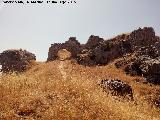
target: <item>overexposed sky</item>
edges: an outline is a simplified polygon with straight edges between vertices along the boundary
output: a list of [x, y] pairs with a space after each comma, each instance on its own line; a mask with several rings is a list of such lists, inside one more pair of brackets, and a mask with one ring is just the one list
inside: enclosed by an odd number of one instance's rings
[[[56, 4], [3, 4], [0, 1], [0, 52], [7, 49], [16, 48], [20, 48], [25, 49], [36, 54], [37, 60], [41, 61], [45, 61], [47, 58], [49, 46], [53, 43], [58, 42], [62, 42], [67, 41], [69, 37], [74, 36], [82, 43], [85, 43], [88, 39], [90, 35], [97, 35], [106, 39], [114, 36], [124, 32], [129, 32], [140, 27], [148, 26], [152, 26], [155, 30], [157, 35], [160, 35], [160, 0], [75, 0], [77, 3], [63, 4], [58, 3]], [[72, 0], [66, 0], [70, 2]], [[25, 2], [27, 0], [22, 0]], [[59, 2], [61, 0], [56, 0]]]

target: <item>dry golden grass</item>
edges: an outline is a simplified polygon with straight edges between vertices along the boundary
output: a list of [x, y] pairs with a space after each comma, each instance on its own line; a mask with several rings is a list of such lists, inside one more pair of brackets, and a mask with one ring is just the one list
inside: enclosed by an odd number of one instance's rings
[[65, 60], [70, 58], [71, 57], [71, 53], [65, 49], [62, 49], [58, 51], [58, 58], [61, 60]]
[[[25, 73], [20, 75], [13, 74], [11, 75], [5, 75], [1, 76], [0, 81], [0, 120], [21, 120], [25, 119], [32, 120], [160, 120], [160, 113], [158, 109], [148, 103], [148, 100], [154, 97], [160, 90], [160, 86], [151, 86], [147, 84], [139, 83], [134, 82], [135, 79], [142, 79], [144, 78], [132, 77], [125, 75], [123, 71], [114, 67], [113, 63], [106, 66], [97, 67], [86, 67], [79, 65], [74, 61], [65, 60], [67, 61], [57, 61], [46, 63], [40, 63], [36, 65], [31, 69]], [[101, 80], [108, 78], [118, 78], [123, 80], [132, 86], [134, 93], [134, 101], [130, 102], [128, 101], [118, 100], [108, 95], [102, 90], [98, 84]]]

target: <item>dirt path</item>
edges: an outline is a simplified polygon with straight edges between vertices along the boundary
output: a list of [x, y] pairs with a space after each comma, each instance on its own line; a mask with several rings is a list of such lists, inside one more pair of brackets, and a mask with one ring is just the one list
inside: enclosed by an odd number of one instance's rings
[[67, 74], [65, 70], [65, 62], [64, 61], [60, 61], [59, 66], [58, 64], [58, 68], [62, 76], [63, 80], [66, 80], [67, 76]]

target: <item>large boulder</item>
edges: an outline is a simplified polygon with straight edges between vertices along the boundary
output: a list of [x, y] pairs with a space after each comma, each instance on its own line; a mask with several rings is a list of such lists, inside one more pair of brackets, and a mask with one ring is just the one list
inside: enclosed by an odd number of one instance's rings
[[2, 69], [0, 70], [4, 73], [13, 72], [22, 72], [26, 70], [31, 67], [32, 60], [33, 61], [37, 60], [36, 59], [36, 56], [33, 54], [25, 50], [19, 49], [21, 50], [9, 50], [3, 51], [0, 55], [0, 64], [2, 65]]
[[151, 83], [156, 84], [160, 84], [160, 57], [156, 59], [151, 59], [151, 58], [142, 62], [141, 66], [140, 66], [142, 70], [143, 76], [146, 77], [146, 80]]
[[125, 72], [128, 74], [133, 75], [139, 75], [145, 77], [148, 82], [151, 83], [156, 84], [160, 84], [160, 57], [158, 57], [154, 59], [149, 56], [140, 56], [138, 57], [125, 68]]
[[102, 80], [100, 84], [101, 87], [107, 92], [111, 93], [111, 95], [116, 96], [118, 96], [126, 98], [133, 100], [133, 94], [131, 86], [126, 83], [122, 81], [117, 79], [116, 80], [112, 80], [108, 79], [106, 80]]

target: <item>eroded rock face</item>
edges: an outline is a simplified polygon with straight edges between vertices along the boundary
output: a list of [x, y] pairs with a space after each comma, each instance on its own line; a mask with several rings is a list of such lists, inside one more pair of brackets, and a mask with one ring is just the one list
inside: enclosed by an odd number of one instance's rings
[[85, 43], [85, 48], [88, 49], [93, 49], [98, 46], [105, 41], [103, 40], [105, 39], [98, 37], [100, 36], [97, 36], [91, 35], [88, 40], [86, 44]]
[[144, 29], [140, 28], [132, 32], [131, 33], [126, 39], [130, 42], [134, 50], [137, 50], [138, 48], [151, 45], [151, 44], [156, 42], [156, 38], [154, 29], [151, 27], [146, 27], [142, 28]]
[[111, 47], [109, 46], [110, 45], [103, 42], [102, 42], [100, 43], [98, 44], [100, 45], [93, 47], [92, 45], [92, 49], [87, 49], [87, 48], [83, 50], [77, 58], [79, 64], [88, 65], [90, 66], [95, 65], [103, 65], [108, 63], [111, 58], [112, 54]]
[[47, 61], [52, 61], [56, 59], [58, 59], [58, 51], [62, 49], [65, 49], [71, 53], [71, 57], [74, 58], [78, 55], [77, 54], [81, 52], [81, 46], [79, 42], [77, 41], [75, 37], [70, 37], [69, 40], [64, 43], [60, 44], [62, 43], [58, 43], [52, 44], [50, 48], [49, 49]]
[[119, 36], [117, 37], [122, 39], [119, 41], [112, 40], [106, 41], [98, 36], [91, 35], [88, 40], [86, 44], [82, 45], [77, 41], [75, 37], [71, 37], [69, 40], [64, 43], [61, 44], [59, 43], [52, 44], [50, 48], [49, 49], [48, 57], [47, 61], [50, 61], [54, 60], [58, 58], [58, 56], [57, 54], [60, 49], [64, 49], [68, 50], [71, 54], [71, 58], [76, 59], [79, 64], [91, 66], [94, 65], [104, 65], [111, 61], [112, 60], [125, 54], [131, 52], [131, 46], [129, 42], [121, 40], [124, 38]]
[[[105, 40], [104, 39], [97, 36], [91, 35], [88, 40], [87, 43], [83, 45], [78, 42], [75, 37], [68, 38], [70, 39], [64, 43], [60, 44], [52, 44], [50, 48], [49, 49], [48, 57], [47, 61], [51, 61], [57, 59], [58, 57], [57, 52], [61, 49], [65, 49], [71, 53], [71, 57], [72, 59], [76, 59], [78, 63], [84, 65], [88, 66], [99, 65], [105, 65], [117, 58], [122, 57], [129, 54], [136, 54], [136, 56], [148, 55], [152, 58], [156, 58], [156, 57], [160, 56], [160, 38], [156, 36], [154, 31], [153, 28], [149, 27], [145, 27], [142, 29], [140, 28], [128, 34], [125, 34], [119, 35], [111, 39]], [[135, 69], [134, 66], [136, 65], [131, 65], [131, 68]]]
[[160, 57], [156, 59], [151, 59], [151, 58], [142, 62], [141, 66], [140, 66], [142, 70], [143, 76], [147, 78], [145, 79], [150, 83], [156, 84], [160, 84]]
[[84, 49], [81, 53], [77, 55], [76, 59], [79, 64], [87, 66], [92, 66], [96, 64], [94, 60], [92, 59], [91, 55], [91, 51], [90, 50]]
[[19, 50], [7, 50], [1, 53], [0, 56], [0, 63], [2, 66], [2, 70], [0, 70], [4, 73], [13, 72], [22, 72], [26, 70], [31, 67], [31, 62], [36, 60], [36, 56], [33, 54], [25, 50], [21, 50], [21, 49]]
[[125, 70], [126, 74], [130, 74], [132, 76], [137, 76], [135, 75], [140, 76], [142, 76], [142, 69], [140, 68], [141, 64], [141, 62], [137, 60], [137, 61], [132, 62], [128, 65], [125, 67]]
[[110, 95], [116, 96], [120, 96], [128, 98], [132, 100], [133, 100], [133, 94], [131, 86], [126, 83], [121, 81], [122, 80], [112, 80], [106, 79], [108, 80], [102, 80], [100, 84], [100, 85], [107, 93], [108, 91], [112, 94]]
[[134, 76], [136, 75], [145, 77], [148, 82], [151, 83], [156, 84], [160, 84], [160, 72], [159, 74], [160, 68], [160, 64], [159, 66], [160, 60], [160, 38], [156, 36], [154, 31], [153, 28], [149, 27], [144, 27], [143, 29], [139, 28], [139, 29], [132, 32], [126, 36], [125, 37], [126, 41], [127, 41], [130, 43], [131, 47], [132, 50], [135, 55], [134, 57], [135, 58], [130, 61], [125, 61], [127, 60], [120, 61], [115, 64], [117, 68], [120, 67], [126, 66], [124, 70], [125, 70], [126, 73], [131, 75]]
[[49, 48], [49, 49], [47, 61], [53, 61], [57, 59], [58, 57], [58, 55], [57, 54], [59, 50], [63, 49], [62, 46], [62, 44], [60, 43], [55, 43], [50, 45], [52, 46]]
[[[101, 38], [97, 37], [99, 36], [94, 36], [92, 35], [89, 39], [87, 43], [84, 48], [85, 48], [84, 52], [80, 53], [78, 60], [79, 65], [80, 64], [87, 65], [104, 65], [108, 63], [114, 59], [122, 56], [128, 53], [132, 52], [130, 43], [121, 39], [120, 41], [117, 41], [113, 39], [106, 41], [105, 41]], [[121, 38], [120, 36], [117, 37]]]
[[156, 84], [160, 84], [160, 57], [158, 57], [154, 59], [149, 56], [140, 56], [138, 57], [125, 68], [125, 72], [128, 74], [132, 75], [132, 76], [136, 75], [145, 77], [148, 82], [151, 83]]
[[143, 46], [136, 51], [136, 56], [143, 56], [144, 55], [149, 56], [154, 59], [155, 58], [159, 57], [160, 55], [160, 42], [157, 42], [153, 43], [149, 46], [144, 46], [143, 48]]

